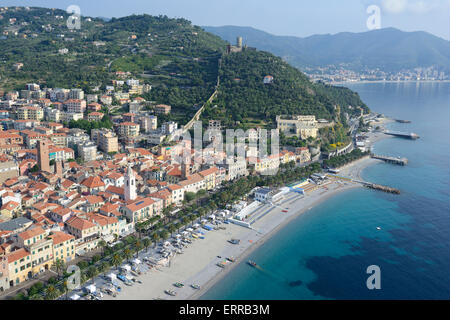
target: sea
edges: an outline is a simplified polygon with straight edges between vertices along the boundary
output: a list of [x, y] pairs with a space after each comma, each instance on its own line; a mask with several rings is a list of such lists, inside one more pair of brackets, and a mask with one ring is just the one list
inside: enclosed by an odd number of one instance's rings
[[[388, 129], [417, 133], [421, 139], [415, 140], [393, 138], [380, 141], [374, 145], [374, 153], [409, 158], [409, 164], [404, 167], [380, 162], [363, 170], [362, 176], [365, 180], [401, 189], [401, 195], [393, 195], [365, 189], [350, 190], [332, 197], [294, 220], [248, 257], [258, 263], [260, 269], [251, 268], [244, 260], [200, 298], [206, 300], [239, 300], [256, 299], [260, 300], [391, 299], [450, 299], [450, 83], [439, 82], [413, 83], [352, 83], [345, 86], [359, 93], [364, 102], [374, 111], [396, 119], [411, 120], [410, 124], [393, 123], [388, 125]], [[379, 270], [379, 289], [368, 289], [368, 266], [377, 266]]]

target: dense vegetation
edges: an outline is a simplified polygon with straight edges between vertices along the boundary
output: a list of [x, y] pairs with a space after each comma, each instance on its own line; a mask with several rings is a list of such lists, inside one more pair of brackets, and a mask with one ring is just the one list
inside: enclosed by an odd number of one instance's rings
[[[183, 19], [172, 19], [165, 16], [135, 15], [106, 21], [96, 18], [83, 17], [80, 30], [69, 30], [65, 24], [69, 15], [63, 10], [38, 8], [9, 8], [0, 20], [0, 30], [9, 34], [0, 38], [0, 90], [22, 89], [25, 83], [36, 82], [45, 87], [81, 87], [88, 93], [98, 89], [102, 90], [114, 80], [118, 79], [116, 71], [130, 72], [127, 78], [133, 78], [152, 85], [152, 90], [144, 95], [145, 100], [172, 105], [172, 113], [163, 120], [176, 120], [182, 125], [188, 122], [195, 113], [213, 93], [220, 77], [219, 95], [216, 100], [206, 108], [203, 119], [220, 119], [226, 127], [274, 127], [275, 116], [279, 114], [313, 114], [320, 118], [332, 120], [339, 118], [345, 127], [344, 113], [355, 114], [359, 112], [358, 106], [368, 110], [357, 94], [345, 88], [311, 83], [304, 74], [270, 53], [249, 50], [229, 55], [224, 54], [226, 42]], [[274, 78], [273, 84], [263, 85], [263, 77], [271, 74]], [[19, 61], [25, 65], [17, 71], [12, 66]], [[76, 127], [87, 127], [86, 123], [71, 124]], [[69, 51], [66, 55], [58, 52], [65, 47]], [[16, 22], [10, 23], [9, 18], [17, 18]], [[118, 92], [125, 87], [115, 87]]]
[[[352, 114], [359, 111], [356, 107], [360, 106], [367, 110], [367, 106], [362, 102], [357, 94], [346, 88], [311, 83], [305, 75], [279, 58], [269, 53], [249, 50], [239, 53], [235, 53], [224, 56], [220, 71], [220, 85], [218, 97], [211, 106], [206, 109], [203, 116], [206, 119], [220, 119], [227, 125], [233, 127], [238, 122], [244, 127], [267, 126], [275, 127], [275, 115], [288, 114], [299, 114], [314, 115], [318, 118], [333, 120], [337, 117], [342, 117], [337, 112]], [[274, 81], [270, 84], [264, 84], [263, 80], [266, 75], [274, 76]]]
[[[144, 97], [156, 103], [163, 103], [172, 105], [174, 119], [184, 123], [196, 112], [195, 106], [203, 104], [213, 92], [217, 81], [219, 57], [224, 50], [226, 43], [216, 36], [205, 32], [185, 19], [171, 19], [165, 16], [136, 15], [107, 21], [94, 18], [82, 18], [81, 30], [69, 30], [66, 25], [68, 15], [65, 11], [41, 8], [32, 8], [28, 10], [18, 7], [1, 13], [4, 19], [0, 19], [0, 32], [7, 31], [8, 35], [0, 37], [0, 88], [4, 90], [24, 89], [24, 83], [35, 82], [50, 87], [79, 87], [90, 93], [97, 88], [101, 90], [113, 80], [118, 79], [116, 71], [130, 72], [128, 78], [135, 78], [152, 85], [153, 90]], [[19, 62], [25, 64], [21, 70], [14, 70], [13, 65]], [[68, 48], [68, 54], [60, 54], [59, 49]], [[8, 22], [10, 18], [18, 19], [13, 25]]]
[[324, 160], [323, 164], [325, 167], [334, 168], [338, 168], [361, 158], [370, 154], [367, 152], [363, 152], [359, 149], [355, 149], [350, 153], [334, 157], [330, 159], [326, 160]]

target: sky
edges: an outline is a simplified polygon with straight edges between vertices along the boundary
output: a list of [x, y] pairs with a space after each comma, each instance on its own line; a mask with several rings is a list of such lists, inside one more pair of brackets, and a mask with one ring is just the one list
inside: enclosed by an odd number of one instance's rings
[[34, 6], [66, 9], [71, 5], [79, 5], [82, 16], [107, 17], [120, 17], [132, 14], [166, 15], [170, 17], [183, 17], [200, 26], [220, 26], [225, 25], [250, 26], [277, 35], [288, 35], [304, 37], [308, 35], [344, 32], [361, 32], [368, 31], [367, 21], [373, 16], [374, 11], [367, 13], [368, 7], [374, 5], [380, 9], [379, 22], [380, 28], [393, 27], [406, 31], [426, 31], [450, 41], [450, 0], [128, 0], [124, 1], [110, 0], [1, 0], [0, 6]]

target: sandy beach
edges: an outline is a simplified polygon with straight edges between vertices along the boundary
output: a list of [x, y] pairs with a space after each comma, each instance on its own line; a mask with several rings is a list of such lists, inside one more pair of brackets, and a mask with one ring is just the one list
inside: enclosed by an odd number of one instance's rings
[[[149, 271], [138, 278], [143, 284], [136, 283], [132, 286], [122, 286], [122, 292], [115, 298], [106, 294], [104, 300], [138, 300], [161, 299], [191, 300], [198, 299], [210, 288], [232, 270], [234, 266], [241, 262], [246, 261], [246, 257], [254, 250], [261, 246], [288, 223], [327, 199], [341, 192], [363, 187], [359, 184], [332, 178], [325, 185], [319, 186], [316, 190], [310, 191], [303, 195], [291, 192], [285, 194], [275, 207], [270, 204], [261, 205], [257, 210], [262, 217], [253, 224], [251, 229], [233, 224], [221, 224], [227, 229], [205, 232], [205, 239], [198, 239], [184, 249], [184, 253], [173, 257], [169, 266]], [[366, 157], [341, 168], [340, 176], [361, 180], [361, 172], [368, 166], [379, 161]], [[380, 132], [368, 133], [369, 138], [368, 147], [372, 146], [376, 142], [390, 137]], [[217, 263], [225, 261], [230, 257], [235, 257], [236, 263], [228, 262], [225, 268], [218, 267]], [[231, 239], [240, 239], [240, 245], [233, 245], [227, 241]], [[171, 290], [176, 292], [176, 297], [168, 296], [164, 290]], [[177, 282], [184, 283], [184, 288], [176, 288], [173, 284]], [[201, 285], [201, 290], [192, 289], [191, 284]], [[283, 212], [286, 208], [288, 212]]]
[[[253, 224], [253, 229], [232, 224], [226, 225], [226, 230], [218, 230], [206, 232], [205, 239], [195, 240], [192, 244], [185, 248], [183, 254], [179, 254], [172, 258], [170, 266], [150, 271], [138, 278], [143, 282], [132, 286], [122, 286], [122, 292], [115, 298], [105, 295], [104, 300], [120, 299], [125, 300], [174, 299], [180, 300], [197, 299], [202, 295], [213, 285], [233, 269], [234, 265], [245, 260], [246, 256], [259, 247], [292, 219], [297, 217], [333, 195], [347, 190], [362, 187], [358, 184], [349, 182], [331, 181], [331, 182], [304, 196], [297, 193], [288, 192], [279, 203], [280, 207], [273, 207], [268, 203], [257, 210], [262, 212], [271, 211]], [[233, 263], [229, 262], [225, 269], [220, 268], [216, 264], [225, 260], [228, 257], [234, 257], [237, 261]], [[174, 298], [165, 294], [164, 290], [172, 290], [178, 293]], [[231, 239], [241, 239], [240, 245], [233, 245], [227, 241]], [[172, 285], [178, 281], [186, 285], [180, 289]], [[201, 285], [201, 290], [196, 290], [190, 287], [191, 283]], [[286, 207], [291, 209], [286, 213], [282, 212]]]

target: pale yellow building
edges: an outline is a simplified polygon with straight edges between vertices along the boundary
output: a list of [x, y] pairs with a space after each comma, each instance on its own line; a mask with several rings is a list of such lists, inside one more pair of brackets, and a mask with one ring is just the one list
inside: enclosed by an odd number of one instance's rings
[[53, 259], [55, 263], [59, 259], [64, 261], [66, 263], [73, 260], [75, 257], [75, 236], [59, 231], [58, 231], [48, 236], [53, 242]]
[[277, 122], [277, 127], [279, 131], [287, 135], [295, 135], [301, 139], [316, 138], [318, 134], [318, 123], [314, 115], [309, 115], [303, 116], [299, 115], [293, 116], [277, 116], [276, 120]]
[[43, 109], [39, 107], [29, 106], [24, 106], [26, 107], [22, 107], [17, 110], [17, 119], [20, 120], [32, 120], [39, 121], [43, 119], [44, 118], [44, 114]]

